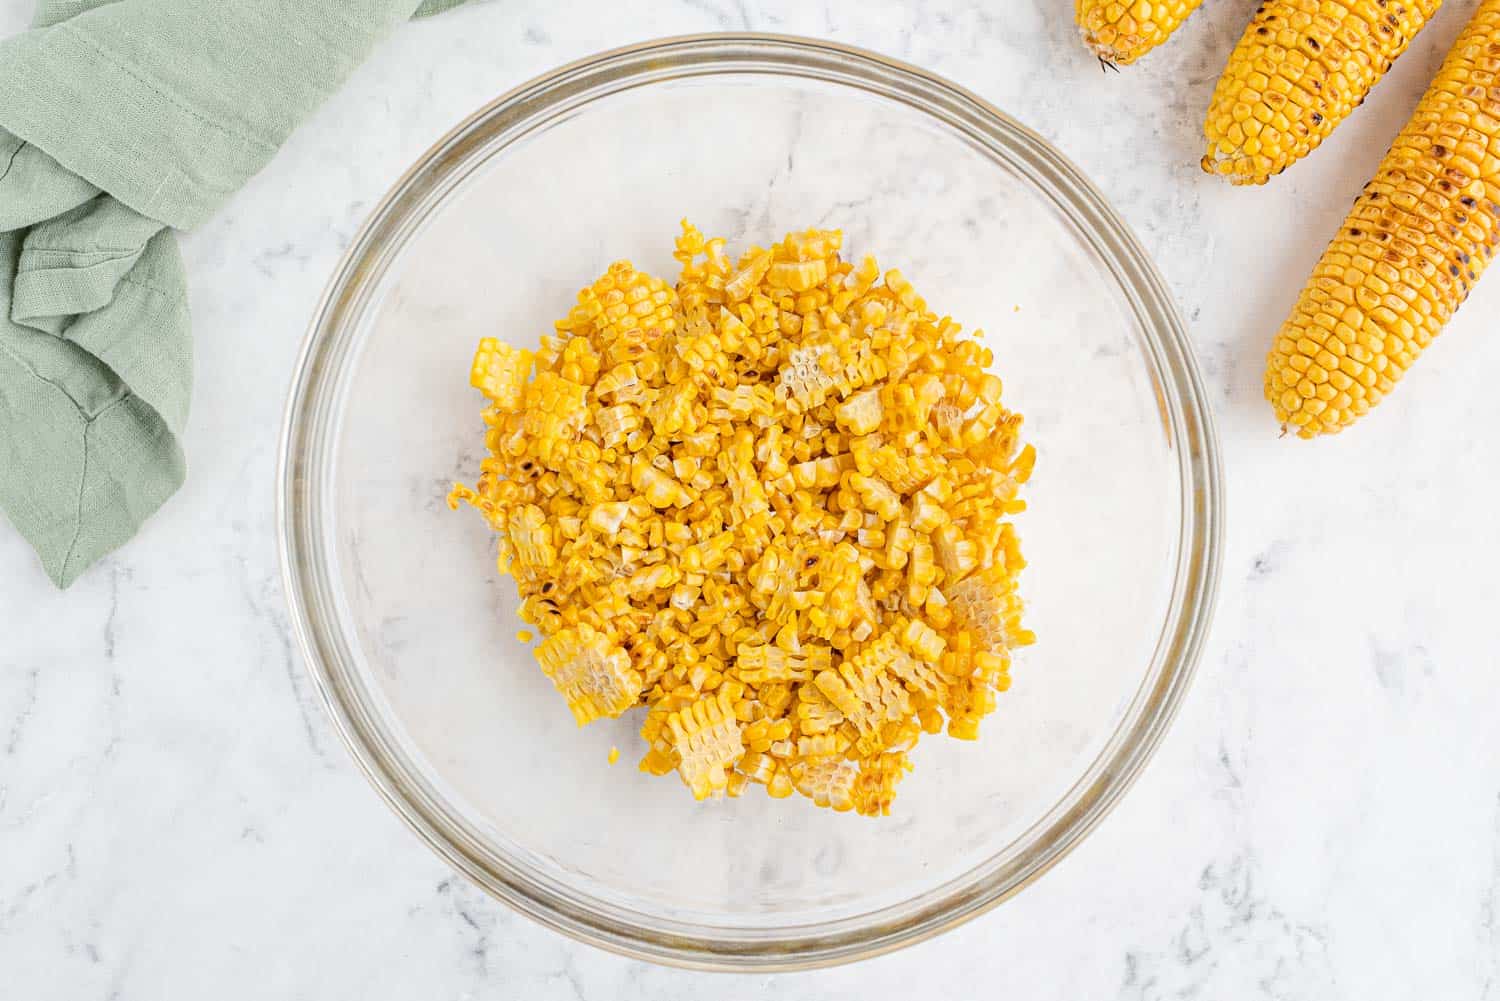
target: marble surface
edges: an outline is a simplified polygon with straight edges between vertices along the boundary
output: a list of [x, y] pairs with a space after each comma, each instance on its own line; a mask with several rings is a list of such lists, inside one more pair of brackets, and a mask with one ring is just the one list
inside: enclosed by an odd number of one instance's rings
[[[1485, 284], [1391, 400], [1353, 434], [1314, 444], [1279, 439], [1259, 392], [1263, 352], [1299, 284], [1474, 3], [1452, 0], [1360, 112], [1313, 158], [1259, 191], [1231, 190], [1197, 172], [1199, 114], [1253, 0], [1215, 0], [1145, 64], [1108, 76], [1076, 45], [1067, 0], [822, 3], [764, 0], [684, 0], [647, 4], [480, 3], [400, 31], [213, 222], [184, 238], [198, 341], [188, 483], [138, 539], [63, 593], [54, 592], [21, 539], [0, 525], [0, 998], [34, 999], [737, 998], [1337, 999], [1500, 997], [1500, 695], [1490, 681], [1500, 657], [1494, 622], [1500, 587], [1488, 564], [1500, 554], [1500, 454], [1485, 432], [1500, 423], [1500, 397], [1486, 389], [1500, 365], [1500, 343], [1485, 330], [1500, 304], [1500, 285]], [[829, 37], [915, 62], [964, 84], [1053, 139], [1108, 193], [1159, 263], [1187, 319], [1217, 410], [1231, 503], [1225, 569], [1215, 633], [1181, 715], [1139, 783], [1095, 833], [1049, 875], [998, 910], [934, 941], [867, 963], [808, 974], [744, 977], [691, 974], [624, 960], [561, 938], [512, 913], [456, 878], [394, 818], [357, 773], [323, 716], [289, 640], [274, 551], [272, 478], [282, 400], [308, 314], [341, 249], [392, 178], [453, 122], [498, 93], [565, 60], [654, 35], [746, 28]], [[0, 0], [0, 35], [24, 27], [29, 0]]]

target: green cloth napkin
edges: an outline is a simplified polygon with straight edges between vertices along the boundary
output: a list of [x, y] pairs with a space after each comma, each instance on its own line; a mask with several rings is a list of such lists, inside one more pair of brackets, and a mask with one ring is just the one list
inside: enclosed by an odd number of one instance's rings
[[180, 439], [191, 397], [191, 349], [183, 264], [172, 231], [201, 223], [270, 158], [299, 122], [335, 90], [383, 37], [408, 17], [455, 7], [464, 0], [61, 0], [40, 0], [33, 29], [0, 42], [0, 507], [37, 552], [48, 575], [61, 588], [126, 540], [183, 483], [185, 464]]

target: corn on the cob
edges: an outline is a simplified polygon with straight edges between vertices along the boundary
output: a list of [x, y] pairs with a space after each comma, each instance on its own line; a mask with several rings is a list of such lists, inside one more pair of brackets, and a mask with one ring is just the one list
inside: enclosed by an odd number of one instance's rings
[[1130, 64], [1166, 40], [1200, 4], [1203, 0], [1076, 0], [1075, 17], [1085, 42], [1099, 59], [1114, 64]]
[[1283, 425], [1305, 438], [1340, 431], [1379, 402], [1447, 322], [1489, 263], [1500, 228], [1500, 168], [1495, 154], [1500, 134], [1500, 0], [1483, 0], [1417, 107], [1329, 245], [1270, 351], [1264, 392]]
[[1226, 177], [1236, 185], [1261, 184], [1313, 150], [1357, 107], [1439, 7], [1441, 0], [1264, 0], [1252, 18], [1216, 86], [1205, 121], [1207, 151], [1200, 164], [1204, 171]]
[[[683, 270], [676, 291], [621, 261], [579, 294], [577, 305], [531, 355], [486, 338], [477, 351], [471, 378], [486, 393], [487, 456], [476, 488], [455, 487], [449, 502], [473, 504], [498, 534], [499, 563], [522, 593], [521, 617], [544, 635], [534, 654], [581, 724], [644, 705], [642, 771], [661, 776], [675, 770], [696, 798], [735, 796], [755, 784], [777, 799], [799, 791], [820, 805], [874, 815], [887, 813], [911, 749], [925, 732], [972, 738], [1007, 684], [1010, 647], [1027, 643], [1014, 584], [1022, 563], [1009, 516], [1022, 509], [1015, 492], [1031, 471], [1031, 451], [1018, 449], [1019, 418], [1003, 407], [990, 353], [931, 310], [900, 271], [842, 261], [838, 232], [809, 230], [731, 261], [722, 245], [687, 225], [676, 249]], [[970, 580], [984, 583], [978, 598], [964, 588]]]

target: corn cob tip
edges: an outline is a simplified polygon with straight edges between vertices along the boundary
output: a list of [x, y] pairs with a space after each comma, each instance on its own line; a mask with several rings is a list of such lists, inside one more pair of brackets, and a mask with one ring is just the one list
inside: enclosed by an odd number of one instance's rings
[[1113, 45], [1103, 42], [1099, 34], [1080, 23], [1078, 27], [1080, 37], [1084, 45], [1099, 62], [1102, 69], [1118, 71], [1120, 64], [1129, 64], [1135, 60], [1127, 51], [1117, 51]]
[[1204, 173], [1224, 178], [1236, 186], [1258, 186], [1266, 184], [1271, 177], [1282, 172], [1285, 168], [1285, 164], [1269, 168], [1255, 163], [1247, 158], [1227, 155], [1216, 151], [1211, 143], [1209, 150], [1200, 160], [1200, 166]]
[[1085, 45], [1097, 56], [1103, 68], [1113, 69], [1133, 63], [1165, 41], [1200, 4], [1203, 0], [1076, 0], [1075, 18]]

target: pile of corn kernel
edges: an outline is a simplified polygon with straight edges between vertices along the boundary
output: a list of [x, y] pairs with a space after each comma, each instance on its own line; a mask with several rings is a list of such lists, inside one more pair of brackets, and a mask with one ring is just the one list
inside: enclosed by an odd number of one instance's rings
[[924, 732], [971, 740], [1009, 682], [1010, 651], [1035, 639], [1022, 625], [1016, 577], [1024, 565], [1010, 516], [1025, 508], [1016, 494], [1031, 472], [1035, 451], [1017, 441], [1022, 417], [1005, 409], [990, 352], [930, 309], [900, 272], [842, 260], [840, 231], [809, 230], [734, 258], [685, 221], [674, 255], [682, 266], [676, 289], [621, 260], [589, 288], [534, 353], [486, 337], [473, 360], [472, 383], [486, 395], [486, 457], [476, 487], [455, 486], [448, 502], [474, 505], [499, 535], [499, 568], [513, 575], [522, 599], [519, 615], [544, 635], [534, 654], [580, 725], [644, 705], [642, 770], [660, 776], [675, 770], [696, 798], [739, 794], [754, 783], [779, 799], [797, 791], [823, 807], [886, 815], [913, 748]]

